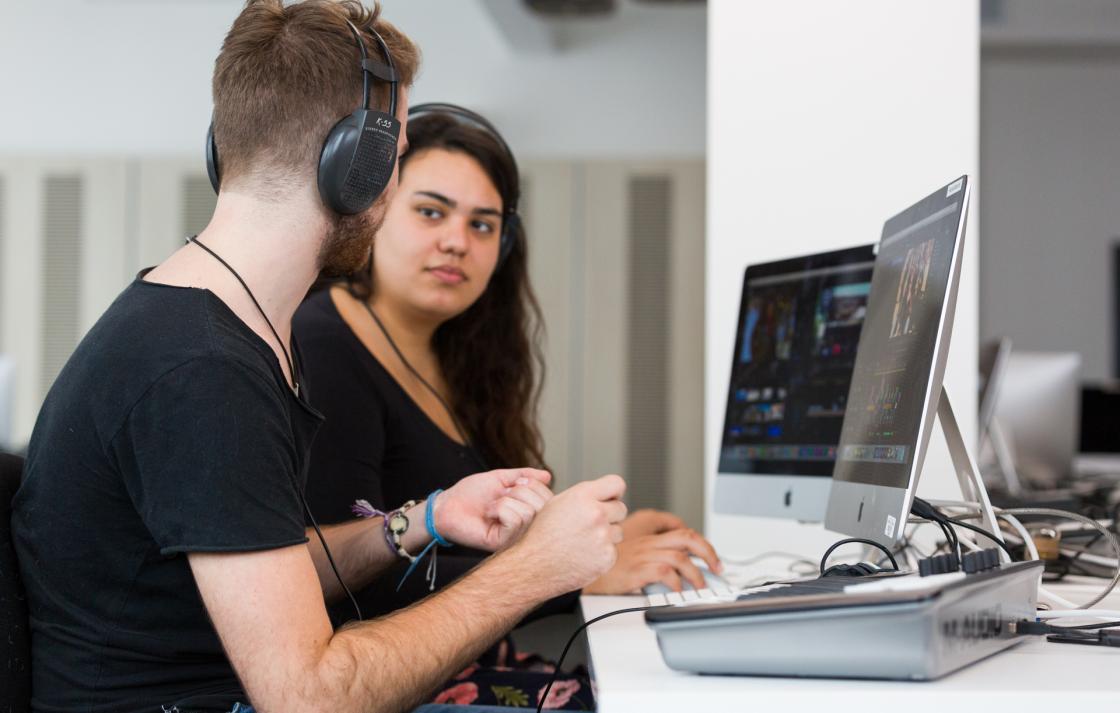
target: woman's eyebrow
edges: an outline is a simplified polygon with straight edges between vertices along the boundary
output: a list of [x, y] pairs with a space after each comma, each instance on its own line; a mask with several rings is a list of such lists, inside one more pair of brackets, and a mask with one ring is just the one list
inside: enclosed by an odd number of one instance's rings
[[[425, 190], [415, 191], [414, 195], [427, 197], [437, 201], [447, 206], [452, 209], [456, 209], [459, 205], [456, 201], [444, 195], [437, 192]], [[500, 210], [488, 207], [481, 207], [471, 210], [472, 214], [477, 215], [488, 215], [497, 217], [501, 217], [502, 214]]]
[[425, 191], [418, 191], [414, 192], [414, 195], [425, 196], [433, 199], [444, 204], [453, 209], [457, 207], [457, 202], [448, 197], [436, 192], [423, 190]]

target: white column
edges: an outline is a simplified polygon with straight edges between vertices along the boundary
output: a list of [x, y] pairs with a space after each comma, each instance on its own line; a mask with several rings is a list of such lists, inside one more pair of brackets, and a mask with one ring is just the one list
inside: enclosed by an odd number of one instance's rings
[[[946, 383], [968, 442], [975, 432], [978, 311], [977, 216], [979, 33], [979, 0], [865, 0], [842, 3], [824, 0], [774, 2], [708, 1], [708, 235], [706, 270], [705, 498], [706, 532], [726, 554], [746, 554], [785, 548], [811, 556], [837, 537], [819, 527], [781, 521], [714, 515], [711, 502], [744, 264], [878, 241], [884, 220], [963, 172], [973, 177], [973, 201]], [[958, 490], [940, 428], [933, 435], [919, 492], [928, 496], [952, 496]]]

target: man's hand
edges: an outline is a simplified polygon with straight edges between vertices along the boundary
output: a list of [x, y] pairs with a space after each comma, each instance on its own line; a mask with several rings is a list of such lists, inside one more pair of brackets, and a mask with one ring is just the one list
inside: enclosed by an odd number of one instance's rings
[[681, 591], [682, 580], [690, 583], [697, 590], [707, 587], [701, 570], [691, 561], [690, 556], [702, 558], [712, 572], [718, 573], [722, 571], [722, 566], [711, 544], [694, 530], [681, 528], [655, 534], [644, 535], [633, 539], [627, 538], [618, 546], [618, 560], [613, 568], [582, 590], [587, 594], [622, 594], [634, 592], [651, 583], [661, 582], [674, 591]]
[[517, 540], [553, 495], [547, 486], [552, 476], [546, 471], [527, 468], [490, 471], [472, 475], [463, 479], [437, 497], [433, 514], [436, 528], [441, 535], [458, 544], [487, 551], [499, 551]]
[[516, 559], [520, 570], [512, 575], [539, 584], [542, 588], [539, 594], [546, 598], [579, 589], [609, 569], [616, 560], [616, 544], [622, 540], [621, 522], [626, 514], [626, 507], [621, 498], [625, 491], [625, 482], [618, 475], [607, 475], [595, 480], [582, 482], [555, 496], [540, 512], [522, 539], [506, 553]]

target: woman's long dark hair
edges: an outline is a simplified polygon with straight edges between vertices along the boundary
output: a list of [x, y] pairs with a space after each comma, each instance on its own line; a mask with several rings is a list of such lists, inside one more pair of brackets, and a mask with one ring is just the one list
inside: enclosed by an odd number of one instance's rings
[[[473, 444], [490, 466], [520, 466], [545, 467], [542, 438], [537, 423], [540, 392], [543, 381], [544, 366], [540, 343], [543, 329], [541, 311], [529, 281], [526, 236], [522, 221], [516, 221], [511, 252], [494, 273], [485, 291], [466, 311], [437, 327], [432, 343], [450, 393], [450, 401]], [[445, 114], [427, 114], [408, 121], [407, 128], [409, 151], [401, 160], [402, 175], [411, 157], [427, 149], [442, 149], [468, 155], [478, 161], [503, 199], [503, 213], [519, 189], [517, 171], [506, 151], [489, 133]], [[375, 289], [370, 268], [349, 277], [349, 289], [355, 298], [368, 301]]]

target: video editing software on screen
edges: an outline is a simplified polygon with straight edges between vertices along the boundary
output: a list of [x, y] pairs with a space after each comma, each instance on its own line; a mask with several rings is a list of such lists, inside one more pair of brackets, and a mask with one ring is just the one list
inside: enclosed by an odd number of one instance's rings
[[811, 257], [791, 270], [793, 260], [749, 270], [744, 288], [726, 410], [719, 468], [720, 473], [832, 475], [860, 333], [867, 310], [873, 262], [871, 246], [861, 250], [845, 251], [847, 264], [832, 264], [816, 268]]

